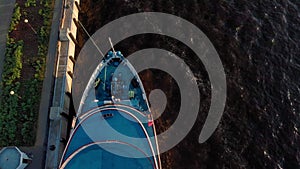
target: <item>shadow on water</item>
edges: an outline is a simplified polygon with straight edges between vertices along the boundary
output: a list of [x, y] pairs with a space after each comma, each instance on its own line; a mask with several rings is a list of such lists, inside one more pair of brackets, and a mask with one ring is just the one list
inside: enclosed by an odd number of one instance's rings
[[[162, 163], [164, 168], [245, 168], [300, 168], [300, 149], [299, 145], [300, 139], [299, 133], [300, 127], [300, 100], [300, 83], [299, 79], [300, 69], [299, 48], [300, 30], [300, 1], [274, 1], [270, 2], [237, 0], [223, 1], [219, 0], [203, 1], [172, 1], [158, 0], [151, 2], [124, 0], [117, 1], [91, 0], [81, 0], [81, 6], [80, 19], [90, 33], [92, 34], [107, 23], [122, 16], [134, 13], [148, 11], [163, 12], [173, 14], [188, 20], [200, 28], [213, 43], [219, 54], [225, 69], [227, 80], [227, 101], [224, 114], [217, 130], [209, 140], [202, 144], [198, 144], [198, 137], [210, 106], [210, 84], [208, 76], [202, 63], [188, 47], [173, 39], [163, 36], [148, 34], [131, 37], [116, 44], [115, 48], [121, 51], [126, 56], [145, 48], [162, 48], [170, 51], [181, 57], [190, 67], [196, 78], [201, 96], [201, 103], [196, 124], [186, 138], [179, 144], [171, 150], [162, 155]], [[139, 73], [143, 82], [148, 97], [151, 90], [158, 88], [165, 92], [168, 102], [163, 115], [156, 121], [159, 134], [167, 129], [176, 119], [179, 108], [180, 92], [174, 79], [166, 73], [151, 69]], [[79, 30], [78, 40], [79, 46], [83, 45], [88, 38], [83, 31]], [[80, 48], [76, 52], [80, 52]]]

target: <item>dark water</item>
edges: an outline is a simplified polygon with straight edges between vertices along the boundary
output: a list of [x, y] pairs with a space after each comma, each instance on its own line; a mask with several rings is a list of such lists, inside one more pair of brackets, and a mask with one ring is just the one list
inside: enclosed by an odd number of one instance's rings
[[[209, 79], [204, 67], [191, 50], [181, 43], [167, 37], [155, 35], [142, 35], [129, 38], [116, 45], [116, 49], [121, 50], [126, 56], [143, 48], [154, 47], [164, 48], [182, 57], [197, 77], [201, 96], [201, 105], [197, 121], [192, 130], [184, 140], [171, 150], [161, 155], [163, 168], [187, 169], [210, 168], [246, 168], [295, 169], [300, 168], [300, 68], [300, 1], [296, 0], [292, 1], [280, 0], [267, 1], [259, 0], [252, 1], [238, 0], [188, 0], [182, 1], [158, 0], [154, 1], [112, 0], [107, 1], [101, 0], [82, 0], [80, 18], [83, 24], [91, 34], [107, 23], [122, 16], [139, 12], [150, 11], [170, 13], [181, 17], [198, 26], [208, 37], [213, 43], [219, 54], [225, 69], [227, 80], [227, 101], [224, 114], [218, 128], [211, 138], [203, 144], [199, 144], [197, 140], [209, 108], [211, 93]], [[148, 95], [151, 90], [158, 88], [163, 90], [167, 96], [168, 102], [165, 112], [156, 122], [158, 126], [158, 131], [162, 132], [170, 126], [176, 118], [179, 108], [177, 101], [180, 96], [176, 83], [168, 74], [155, 70], [150, 70], [139, 73]], [[88, 38], [81, 29], [78, 37], [81, 47]]]

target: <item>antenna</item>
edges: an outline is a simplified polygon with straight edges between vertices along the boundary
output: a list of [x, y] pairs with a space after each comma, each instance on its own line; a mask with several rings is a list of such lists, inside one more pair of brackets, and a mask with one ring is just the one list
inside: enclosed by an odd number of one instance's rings
[[[103, 58], [104, 56], [104, 54], [103, 53], [97, 45], [94, 40], [90, 35], [83, 25], [80, 21], [79, 18], [77, 21], [87, 35], [91, 40], [93, 44], [102, 56]], [[68, 9], [70, 9], [72, 13], [73, 15], [74, 13], [74, 11], [70, 8], [69, 4], [66, 4], [65, 8]]]
[[116, 55], [115, 48], [114, 50], [113, 44], [110, 37], [109, 36], [109, 41], [114, 54], [115, 55]]

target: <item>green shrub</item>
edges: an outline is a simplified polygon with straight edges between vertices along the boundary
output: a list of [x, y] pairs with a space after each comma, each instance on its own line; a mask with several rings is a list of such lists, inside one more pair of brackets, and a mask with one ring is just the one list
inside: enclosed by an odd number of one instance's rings
[[12, 31], [15, 30], [16, 26], [19, 22], [21, 17], [21, 12], [20, 8], [16, 2], [16, 4], [14, 10], [14, 12], [12, 18], [11, 24], [9, 30], [10, 33]]
[[27, 0], [25, 3], [25, 7], [30, 7], [31, 6], [35, 7], [36, 5], [36, 0]]
[[2, 84], [6, 86], [11, 85], [16, 79], [20, 78], [22, 66], [22, 59], [23, 41], [19, 41], [15, 43], [12, 39], [9, 39], [7, 43], [6, 52], [5, 56], [4, 69], [2, 75]]
[[19, 93], [20, 83], [16, 83], [8, 86], [3, 87], [2, 96], [2, 98], [0, 102], [1, 107], [0, 112], [0, 133], [1, 137], [0, 138], [0, 142], [1, 146], [15, 145], [16, 143], [16, 135], [17, 127], [19, 122], [18, 119], [19, 115], [18, 106], [18, 98], [17, 94], [11, 95], [10, 92], [13, 91], [16, 93]]

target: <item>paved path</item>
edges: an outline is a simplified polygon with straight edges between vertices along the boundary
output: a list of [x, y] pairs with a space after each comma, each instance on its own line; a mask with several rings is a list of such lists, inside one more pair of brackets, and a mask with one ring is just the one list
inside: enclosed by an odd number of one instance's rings
[[14, 7], [15, 3], [15, 0], [0, 0], [0, 19], [1, 17], [0, 23], [1, 27], [0, 25], [0, 82], [2, 79], [2, 74], [5, 54], [6, 48], [6, 36], [8, 32], [8, 29], [10, 25], [11, 20]]

